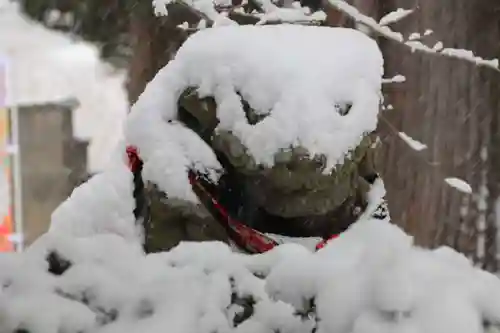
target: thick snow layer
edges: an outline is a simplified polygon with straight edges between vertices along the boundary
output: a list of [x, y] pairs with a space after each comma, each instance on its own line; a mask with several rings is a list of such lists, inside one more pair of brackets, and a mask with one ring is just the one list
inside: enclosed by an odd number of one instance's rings
[[69, 198], [60, 205], [52, 214], [50, 230], [53, 233], [68, 235], [72, 237], [82, 237], [105, 233], [110, 233], [119, 235], [130, 241], [138, 240], [140, 235], [134, 224], [135, 219], [133, 213], [135, 203], [132, 196], [133, 190], [133, 176], [126, 166], [116, 167], [111, 168], [105, 172], [96, 175], [87, 182], [75, 189]]
[[[214, 96], [218, 106], [217, 115], [220, 121], [218, 130], [227, 130], [237, 136], [257, 163], [267, 166], [273, 165], [275, 154], [281, 150], [300, 145], [308, 149], [311, 154], [324, 154], [327, 158], [327, 171], [342, 163], [345, 155], [359, 144], [363, 135], [376, 129], [383, 69], [383, 59], [375, 42], [360, 32], [351, 29], [284, 25], [271, 26], [230, 26], [200, 31], [187, 40], [172, 61], [157, 74], [133, 107], [126, 130], [127, 142], [138, 147], [140, 156], [145, 162], [145, 177], [157, 183], [169, 196], [194, 199], [185, 172], [191, 166], [205, 170], [217, 170], [219, 166], [213, 154], [197, 136], [176, 121], [178, 96], [188, 87], [196, 87], [200, 96]], [[251, 126], [245, 116], [238, 91], [257, 113], [268, 115], [263, 121]], [[336, 110], [336, 104], [353, 103], [348, 115], [341, 116]]]
[[48, 30], [42, 26], [29, 20], [20, 14], [16, 4], [4, 0], [0, 8], [0, 56], [8, 59], [10, 78], [8, 96], [10, 105], [52, 102], [74, 97], [79, 100], [80, 106], [74, 114], [73, 124], [75, 136], [91, 140], [89, 150], [89, 167], [92, 171], [104, 169], [110, 153], [122, 134], [122, 126], [128, 110], [128, 103], [124, 85], [126, 73], [115, 70], [100, 61], [96, 47], [87, 43], [71, 39], [68, 35]]
[[[141, 236], [134, 225], [131, 175], [123, 165], [116, 165], [76, 189], [68, 200], [54, 213], [50, 230], [24, 252], [0, 254], [0, 333], [24, 329], [32, 333], [75, 332], [115, 333], [164, 332], [166, 326], [171, 333], [223, 332], [228, 333], [266, 333], [277, 331], [284, 333], [334, 332], [339, 333], [417, 333], [483, 333], [482, 321], [500, 323], [500, 280], [495, 276], [476, 268], [462, 255], [445, 246], [432, 251], [414, 246], [411, 237], [387, 220], [376, 220], [365, 217], [318, 252], [312, 252], [313, 244], [300, 245], [288, 242], [265, 254], [249, 255], [233, 252], [227, 245], [217, 242], [183, 242], [169, 252], [145, 255], [141, 247]], [[380, 202], [385, 192], [382, 181], [378, 181], [368, 195], [372, 204]]]
[[[413, 246], [411, 238], [393, 224], [376, 220], [363, 220], [315, 254], [298, 244], [284, 244], [265, 254], [249, 256], [232, 252], [226, 245], [218, 242], [182, 243], [169, 252], [144, 255], [137, 243], [116, 235], [99, 233], [76, 238], [50, 231], [23, 253], [0, 255], [0, 332], [9, 332], [23, 328], [36, 333], [63, 332], [91, 332], [108, 333], [157, 332], [186, 333], [211, 332], [264, 333], [279, 331], [283, 333], [332, 332], [339, 333], [408, 332], [431, 333], [483, 333], [482, 321], [498, 322], [500, 318], [500, 280], [495, 276], [473, 267], [465, 257], [448, 248], [441, 248], [431, 251]], [[50, 252], [56, 252], [60, 262], [70, 262], [69, 269], [57, 276], [47, 272], [48, 265], [45, 258]]]

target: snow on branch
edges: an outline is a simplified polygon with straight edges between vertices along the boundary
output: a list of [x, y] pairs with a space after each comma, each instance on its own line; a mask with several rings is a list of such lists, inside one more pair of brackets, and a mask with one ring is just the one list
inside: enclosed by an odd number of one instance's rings
[[173, 0], [153, 0], [154, 13], [159, 16], [168, 16], [169, 13], [168, 8], [169, 6], [174, 4], [179, 5], [189, 10], [199, 17], [200, 20], [205, 20], [211, 23], [209, 25], [222, 25], [237, 24], [227, 17], [227, 13], [219, 13], [216, 9], [215, 5], [212, 1], [196, 0], [181, 0], [177, 1]]
[[192, 0], [153, 0], [153, 6], [155, 14], [165, 16], [169, 14], [168, 7], [174, 5], [185, 7], [195, 14], [200, 20], [196, 27], [191, 27], [185, 23], [179, 27], [185, 30], [197, 30], [212, 26], [216, 26], [240, 24], [269, 24], [288, 23], [305, 25], [318, 24], [326, 19], [326, 15], [323, 11], [319, 11], [312, 13], [308, 7], [302, 7], [299, 1], [293, 2], [286, 7], [279, 7], [270, 0], [256, 0], [244, 1], [242, 4], [234, 7], [230, 1]]
[[[416, 140], [405, 133], [397, 130], [396, 127], [383, 117], [379, 118], [385, 122], [390, 129], [392, 131], [413, 150], [417, 152], [420, 152], [428, 148], [428, 146], [420, 141]], [[444, 182], [449, 186], [463, 193], [468, 194], [472, 194], [473, 190], [469, 183], [459, 178], [453, 177], [444, 178]], [[381, 108], [384, 110], [388, 110], [392, 109], [392, 105], [389, 104], [388, 106]], [[439, 164], [426, 161], [430, 166], [435, 167]]]
[[402, 83], [406, 82], [406, 77], [402, 75], [398, 74], [391, 78], [386, 78], [382, 79], [382, 83], [385, 84], [398, 83]]
[[418, 40], [421, 38], [421, 34], [417, 32], [415, 32], [411, 34], [410, 35], [408, 38], [409, 41]]
[[491, 68], [500, 71], [498, 59], [485, 59], [478, 56], [475, 56], [473, 52], [469, 50], [452, 48], [444, 48], [442, 43], [440, 42], [437, 43], [431, 48], [419, 41], [408, 41], [403, 44], [411, 48], [412, 52], [417, 51], [430, 54], [434, 54], [443, 55], [448, 57], [467, 61], [475, 64], [479, 66], [483, 66]]
[[428, 29], [422, 34], [418, 32], [414, 32], [409, 35], [408, 40], [408, 41], [412, 41], [419, 40], [423, 37], [425, 37], [430, 36], [433, 32], [432, 30]]
[[[233, 6], [231, 0], [152, 0], [154, 11], [157, 15], [168, 15], [168, 6], [176, 4], [184, 6], [194, 12], [199, 18], [198, 26], [192, 27], [185, 23], [179, 26], [183, 30], [195, 31], [208, 26], [216, 26], [238, 24], [243, 21], [247, 24], [270, 24], [289, 23], [306, 25], [322, 23], [326, 18], [326, 14], [322, 11], [311, 13], [309, 7], [302, 7], [298, 1], [293, 2], [286, 7], [279, 7], [270, 0], [256, 0], [244, 1], [243, 5]], [[363, 14], [355, 7], [342, 0], [329, 0], [330, 4], [357, 22], [365, 26], [386, 38], [397, 42], [415, 51], [431, 54], [439, 55], [471, 62], [478, 66], [488, 67], [500, 71], [498, 59], [485, 59], [475, 55], [472, 51], [452, 48], [444, 48], [441, 42], [437, 43], [434, 47], [430, 47], [419, 41], [421, 34], [413, 33], [406, 41], [402, 34], [391, 29], [388, 25], [399, 21], [414, 13], [414, 9], [404, 9], [400, 8], [386, 15], [378, 22], [372, 18]], [[425, 30], [424, 36], [432, 35], [432, 30]]]
[[419, 141], [412, 138], [405, 133], [403, 132], [399, 132], [398, 135], [409, 147], [416, 151], [421, 151], [427, 149], [427, 145], [424, 144]]
[[451, 178], [446, 178], [445, 181], [448, 185], [462, 192], [467, 194], [471, 194], [473, 192], [472, 187], [468, 183], [461, 179], [453, 177], [449, 177]]
[[390, 24], [395, 23], [403, 19], [414, 12], [414, 11], [415, 10], [411, 9], [410, 10], [406, 9], [399, 8], [399, 9], [389, 13], [383, 17], [382, 18], [379, 22], [380, 26], [385, 26]]
[[401, 33], [394, 31], [388, 27], [380, 24], [372, 18], [363, 14], [355, 7], [342, 0], [329, 0], [329, 3], [333, 6], [338, 10], [347, 15], [352, 19], [359, 23], [364, 25], [383, 36], [389, 39], [399, 42], [403, 42], [404, 39]]
[[[434, 47], [429, 47], [419, 41], [413, 40], [405, 41], [402, 34], [393, 30], [387, 26], [377, 22], [372, 18], [363, 14], [355, 7], [342, 0], [329, 0], [329, 3], [338, 10], [349, 16], [353, 20], [366, 26], [385, 38], [395, 41], [410, 48], [411, 50], [425, 53], [445, 56], [470, 62], [478, 66], [482, 66], [494, 69], [500, 71], [499, 59], [484, 59], [475, 55], [472, 51], [452, 48], [443, 48], [441, 43], [436, 44]], [[391, 21], [389, 19], [395, 18], [400, 19], [406, 17], [409, 13], [404, 16], [402, 13], [408, 13], [403, 10], [399, 10], [399, 14], [394, 14], [386, 18], [387, 23]], [[432, 33], [432, 31], [426, 31], [424, 35], [428, 35]]]

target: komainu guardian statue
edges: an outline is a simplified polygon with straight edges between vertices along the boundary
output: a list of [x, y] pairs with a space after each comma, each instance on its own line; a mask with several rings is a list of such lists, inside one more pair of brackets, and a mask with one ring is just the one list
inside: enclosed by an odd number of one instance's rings
[[383, 60], [376, 43], [361, 33], [352, 29], [279, 25], [275, 26], [257, 26], [221, 27], [198, 32], [187, 40], [170, 63], [158, 73], [134, 107], [127, 127], [128, 153], [131, 167], [135, 174], [136, 218], [144, 220], [147, 251], [157, 251], [169, 249], [181, 240], [223, 240], [246, 252], [261, 253], [282, 242], [300, 242], [314, 246], [340, 234], [365, 214], [388, 217], [381, 199], [383, 188], [374, 164], [376, 144], [372, 134], [376, 127], [379, 106]]

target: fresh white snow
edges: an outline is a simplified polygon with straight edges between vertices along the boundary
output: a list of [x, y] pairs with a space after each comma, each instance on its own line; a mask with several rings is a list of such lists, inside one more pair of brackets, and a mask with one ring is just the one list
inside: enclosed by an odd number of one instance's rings
[[[227, 246], [218, 242], [183, 242], [169, 252], [145, 255], [141, 249], [141, 237], [134, 224], [132, 210], [131, 176], [124, 165], [117, 165], [76, 189], [73, 194], [54, 214], [51, 229], [23, 253], [0, 253], [0, 332], [11, 332], [19, 328], [39, 333], [68, 332], [123, 333], [163, 333], [166, 326], [171, 333], [221, 332], [230, 333], [266, 333], [278, 330], [283, 333], [334, 332], [338, 333], [407, 332], [430, 333], [483, 333], [482, 320], [500, 323], [500, 280], [495, 276], [474, 267], [466, 257], [447, 247], [429, 250], [415, 246], [411, 237], [389, 221], [374, 220], [365, 215], [348, 230], [317, 253], [300, 244], [286, 243], [267, 253], [252, 256], [234, 252]], [[60, 277], [48, 273], [47, 255], [54, 252], [72, 265]], [[252, 315], [237, 326], [233, 321], [243, 310], [240, 299], [253, 299]], [[377, 182], [368, 196], [373, 205], [384, 196], [383, 182]], [[309, 307], [312, 301], [316, 307], [313, 312]]]
[[422, 38], [420, 37], [422, 37], [420, 33], [416, 32], [409, 34], [408, 40], [412, 41], [414, 40], [418, 40]]
[[471, 186], [465, 181], [461, 179], [454, 177], [450, 177], [445, 179], [445, 182], [450, 186], [462, 192], [467, 194], [471, 194], [473, 190]]
[[[158, 74], [140, 98], [128, 120], [126, 142], [120, 141], [113, 165], [74, 192], [54, 213], [50, 230], [23, 253], [0, 253], [0, 333], [24, 329], [34, 333], [73, 332], [111, 333], [262, 333], [483, 333], [482, 320], [500, 324], [500, 281], [496, 276], [474, 267], [466, 257], [447, 247], [429, 250], [414, 246], [412, 238], [390, 222], [370, 219], [366, 214], [346, 232], [316, 253], [299, 244], [283, 244], [268, 253], [250, 256], [232, 252], [227, 245], [217, 242], [183, 242], [169, 252], [145, 255], [141, 248], [142, 235], [134, 224], [131, 174], [122, 161], [124, 143], [136, 144], [145, 163], [144, 175], [159, 184], [167, 193], [183, 198], [192, 198], [185, 172], [188, 167], [215, 172], [220, 168], [210, 149], [196, 135], [175, 121], [177, 98], [185, 88], [195, 86], [201, 94], [216, 96], [221, 129], [231, 129], [245, 144], [256, 161], [270, 165], [277, 150], [298, 144], [304, 145], [313, 153], [325, 153], [333, 167], [357, 144], [364, 132], [373, 130], [376, 125], [382, 77], [382, 60], [376, 44], [361, 33], [345, 29], [284, 27], [265, 27], [217, 28], [198, 33], [183, 46], [174, 60]], [[257, 112], [269, 112], [269, 116], [255, 126], [246, 124], [235, 90], [240, 92]], [[56, 253], [72, 265], [60, 276], [48, 273], [46, 255]], [[233, 320], [243, 313], [241, 301], [252, 299], [252, 314], [238, 326]], [[350, 113], [343, 117], [333, 112], [335, 104], [346, 99], [354, 103]], [[369, 194], [370, 203], [375, 203], [385, 195], [382, 181], [375, 184]], [[465, 181], [448, 177], [447, 183], [464, 191], [472, 191]]]
[[402, 83], [406, 82], [406, 77], [403, 75], [398, 74], [391, 78], [387, 78], [382, 80], [383, 85], [384, 84], [397, 83]]
[[[76, 189], [66, 201], [57, 208], [52, 214], [50, 230], [52, 233], [65, 234], [74, 237], [82, 237], [94, 235], [98, 233], [113, 233], [131, 241], [137, 238], [140, 234], [134, 224], [135, 219], [133, 215], [134, 201], [132, 197], [133, 185], [132, 174], [124, 164], [120, 166], [113, 167], [102, 173], [96, 175]], [[82, 215], [82, 211], [87, 213]]]
[[[17, 328], [24, 328], [38, 333], [65, 332], [128, 333], [143, 332], [154, 333], [159, 332], [186, 333], [209, 332], [266, 333], [276, 330], [285, 333], [329, 332], [344, 333], [386, 332], [403, 333], [411, 332], [434, 333], [482, 333], [482, 319], [494, 322], [500, 321], [500, 281], [496, 276], [475, 268], [464, 256], [446, 247], [430, 251], [414, 246], [411, 237], [389, 222], [367, 219], [360, 221], [321, 250], [315, 253], [298, 244], [284, 244], [265, 254], [250, 256], [232, 252], [228, 246], [218, 242], [182, 243], [169, 252], [145, 255], [141, 251], [138, 240], [127, 239], [111, 232], [94, 229], [94, 234], [83, 234], [77, 230], [74, 235], [51, 230], [23, 253], [0, 255], [0, 332], [10, 332]], [[52, 250], [73, 264], [62, 276], [49, 275], [44, 257]], [[232, 320], [243, 310], [234, 300], [244, 297], [254, 299], [253, 315], [236, 327]], [[315, 302], [316, 311], [301, 317], [297, 312], [306, 313], [311, 300]], [[90, 212], [78, 208], [75, 213], [85, 214]], [[109, 200], [95, 208], [105, 207]]]
[[375, 20], [371, 17], [365, 15], [360, 12], [356, 7], [351, 5], [345, 1], [341, 0], [329, 0], [329, 3], [335, 7], [338, 10], [347, 15], [358, 23], [362, 24], [386, 38], [393, 40], [397, 42], [403, 42], [404, 39], [402, 34], [393, 30], [388, 26], [384, 26], [380, 24]]
[[[371, 185], [370, 189], [367, 194], [367, 206], [364, 211], [359, 220], [366, 220], [371, 218], [375, 212], [379, 209], [380, 205], [386, 205], [385, 197], [386, 193], [384, 182], [381, 178], [377, 178], [373, 184]], [[386, 222], [390, 222], [390, 215], [388, 211], [384, 220]]]
[[398, 132], [398, 136], [411, 148], [416, 151], [421, 151], [426, 149], [427, 147], [428, 146], [424, 144], [419, 141], [412, 138], [405, 133], [403, 132]]
[[385, 26], [390, 24], [395, 23], [403, 19], [414, 12], [415, 11], [411, 9], [407, 9], [399, 8], [398, 9], [387, 14], [380, 19], [379, 23], [381, 26]]
[[307, 7], [299, 8], [284, 8], [276, 7], [270, 11], [266, 12], [262, 14], [255, 14], [255, 16], [260, 18], [260, 20], [257, 24], [259, 25], [264, 24], [271, 22], [311, 22], [315, 21], [320, 22], [326, 20], [326, 13], [322, 11], [315, 12], [312, 15]]
[[[285, 22], [289, 23], [298, 22], [307, 22], [322, 21], [326, 19], [326, 14], [322, 11], [311, 13], [309, 7], [302, 7], [298, 1], [287, 3], [291, 6], [283, 7], [278, 7], [273, 0], [258, 0], [253, 2], [262, 10], [262, 13], [246, 13], [246, 15], [254, 16], [260, 19], [258, 25], [270, 22]], [[214, 27], [229, 25], [236, 25], [237, 23], [229, 18], [226, 12], [220, 12], [218, 8], [230, 8], [232, 4], [224, 0], [181, 0], [184, 4], [192, 8], [198, 12], [204, 17], [213, 22]], [[171, 0], [152, 0], [153, 8], [156, 15], [168, 16], [167, 6], [175, 1]], [[243, 9], [241, 6], [236, 12], [244, 13]]]
[[89, 169], [93, 171], [105, 169], [109, 155], [122, 135], [122, 125], [128, 111], [128, 104], [124, 84], [126, 77], [126, 72], [116, 70], [105, 64], [99, 59], [97, 48], [91, 44], [75, 40], [65, 34], [49, 30], [20, 14], [17, 4], [4, 0], [0, 0], [2, 4], [0, 8], [0, 56], [8, 59], [10, 78], [8, 104], [13, 105], [52, 102], [74, 98], [79, 100], [80, 106], [74, 113], [73, 126], [75, 136], [84, 139], [90, 139], [89, 156]]
[[444, 47], [443, 43], [441, 42], [436, 42], [436, 43], [432, 48], [433, 50], [438, 51], [442, 50]]
[[432, 48], [426, 45], [419, 41], [414, 40], [405, 42], [404, 44], [410, 47], [412, 51], [420, 51], [425, 53], [443, 55], [453, 58], [464, 60], [475, 64], [479, 66], [484, 66], [499, 70], [499, 65], [500, 63], [498, 59], [485, 59], [481, 57], [475, 55], [472, 51], [463, 49], [449, 48], [444, 48], [443, 43], [438, 41]]
[[492, 67], [498, 69], [500, 63], [498, 59], [484, 59], [480, 57], [475, 55], [472, 51], [463, 49], [449, 48], [445, 48], [441, 50], [441, 53], [452, 57], [460, 59], [469, 60], [477, 64], [478, 65], [482, 65]]
[[[170, 196], [196, 200], [186, 177], [187, 167], [210, 172], [214, 175], [220, 166], [211, 150], [199, 137], [176, 121], [178, 96], [188, 87], [196, 87], [200, 96], [214, 96], [217, 103], [218, 129], [232, 132], [242, 143], [257, 164], [273, 166], [275, 154], [299, 145], [306, 148], [312, 155], [323, 154], [327, 157], [326, 173], [343, 161], [345, 155], [359, 144], [364, 134], [371, 132], [376, 128], [383, 68], [382, 56], [375, 42], [360, 32], [348, 29], [290, 25], [270, 26], [234, 26], [203, 30], [190, 37], [179, 50], [175, 58], [157, 74], [133, 107], [126, 128], [127, 143], [137, 146], [141, 157], [145, 161], [144, 172], [146, 179], [151, 180]], [[247, 122], [238, 91], [257, 113], [268, 115], [265, 119], [253, 126]], [[334, 107], [339, 103], [353, 103], [348, 115], [341, 116]]]
[[[379, 23], [372, 18], [363, 14], [355, 7], [343, 0], [329, 0], [330, 4], [357, 22], [362, 24], [386, 38], [401, 43], [409, 48], [413, 51], [417, 51], [430, 54], [440, 55], [463, 60], [475, 64], [475, 65], [488, 67], [498, 71], [500, 63], [498, 59], [485, 59], [475, 55], [472, 51], [468, 50], [450, 48], [440, 49], [431, 48], [420, 42], [415, 40], [404, 41], [403, 35], [402, 34], [391, 29], [386, 25]], [[432, 35], [432, 30], [425, 30], [424, 36]], [[394, 13], [394, 17], [399, 18], [400, 11], [399, 15]]]

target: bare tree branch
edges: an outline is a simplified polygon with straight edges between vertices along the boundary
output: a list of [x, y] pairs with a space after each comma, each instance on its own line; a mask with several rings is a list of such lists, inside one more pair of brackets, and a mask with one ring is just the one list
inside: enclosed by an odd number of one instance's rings
[[472, 51], [450, 48], [443, 48], [439, 42], [435, 47], [429, 47], [418, 41], [405, 41], [403, 36], [401, 33], [394, 31], [388, 26], [380, 24], [372, 18], [363, 14], [355, 7], [342, 0], [329, 0], [329, 3], [337, 9], [357, 22], [366, 26], [381, 36], [385, 38], [399, 43], [411, 49], [411, 50], [434, 55], [439, 55], [462, 60], [473, 63], [478, 66], [482, 66], [490, 68], [500, 72], [499, 62], [498, 59], [484, 59], [478, 56], [475, 56]]

